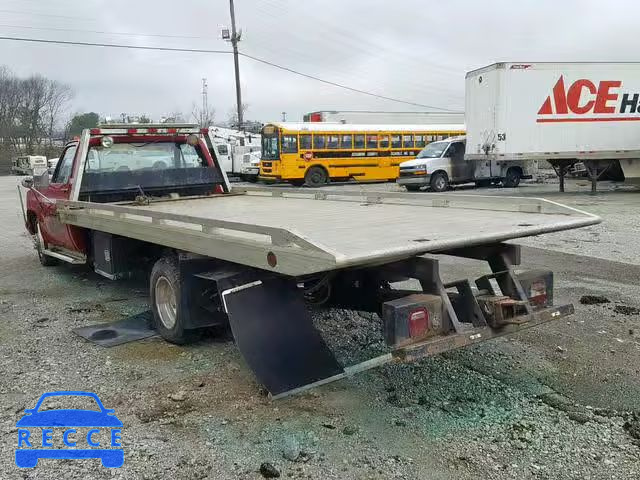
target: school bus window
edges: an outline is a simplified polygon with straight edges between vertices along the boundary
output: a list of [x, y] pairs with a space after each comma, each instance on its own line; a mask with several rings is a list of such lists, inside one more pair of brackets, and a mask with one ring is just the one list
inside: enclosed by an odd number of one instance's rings
[[415, 138], [415, 146], [418, 147], [424, 147], [425, 145], [425, 136], [423, 135], [416, 135]]
[[440, 141], [445, 139], [449, 136], [446, 134], [441, 134], [437, 136], [437, 139]]
[[403, 147], [406, 148], [413, 148], [414, 144], [413, 137], [413, 135], [403, 135]]
[[389, 136], [387, 135], [381, 135], [379, 138], [379, 147], [385, 149], [389, 147]]
[[353, 145], [353, 136], [351, 135], [342, 135], [341, 138], [341, 147], [339, 148], [346, 149], [351, 149]]
[[392, 134], [391, 137], [391, 148], [401, 148], [401, 136], [398, 134]]
[[432, 135], [428, 135], [426, 136], [427, 138], [427, 142], [429, 143], [434, 141], [434, 136]]
[[310, 134], [301, 134], [300, 137], [300, 148], [304, 150], [305, 149], [311, 149], [312, 142], [312, 138]]
[[328, 135], [327, 138], [327, 148], [332, 149], [337, 149], [339, 146], [339, 135], [335, 134], [337, 135]]
[[282, 135], [282, 153], [298, 153], [297, 135]]
[[313, 138], [313, 143], [314, 149], [324, 149], [326, 144], [326, 139], [324, 135], [315, 135], [314, 133]]
[[378, 140], [378, 136], [376, 135], [367, 135], [366, 138], [366, 148], [369, 149], [377, 149]]
[[359, 149], [360, 149], [364, 148], [365, 144], [365, 136], [363, 135], [354, 135], [354, 148]]

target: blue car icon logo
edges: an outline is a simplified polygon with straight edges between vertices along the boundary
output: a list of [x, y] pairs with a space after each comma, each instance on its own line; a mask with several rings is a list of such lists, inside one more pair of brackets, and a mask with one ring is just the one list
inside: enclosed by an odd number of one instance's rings
[[[25, 415], [17, 422], [18, 434], [18, 446], [15, 452], [15, 464], [21, 468], [34, 468], [40, 458], [53, 459], [83, 459], [100, 458], [103, 466], [109, 468], [117, 468], [123, 466], [124, 454], [121, 443], [121, 429], [123, 424], [115, 415], [113, 409], [106, 409], [95, 393], [78, 391], [58, 391], [43, 394], [33, 409], [25, 409]], [[89, 397], [95, 401], [100, 410], [88, 410], [76, 408], [41, 410], [42, 403], [49, 397], [61, 397], [60, 401], [64, 403], [64, 397]]]

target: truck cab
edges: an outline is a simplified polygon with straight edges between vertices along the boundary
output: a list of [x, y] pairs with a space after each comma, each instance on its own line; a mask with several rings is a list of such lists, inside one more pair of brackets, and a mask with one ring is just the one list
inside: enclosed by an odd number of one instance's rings
[[518, 186], [521, 179], [530, 179], [537, 170], [537, 161], [523, 160], [469, 159], [465, 157], [466, 143], [466, 136], [458, 136], [430, 143], [419, 153], [415, 159], [401, 163], [399, 176], [397, 183], [404, 186], [408, 191], [417, 191], [424, 187], [429, 187], [432, 191], [439, 192], [446, 191], [452, 185], [476, 182], [476, 186], [485, 186], [501, 183], [503, 187], [513, 188]]
[[66, 144], [51, 177], [45, 167], [42, 175], [23, 180], [23, 186], [30, 188], [26, 197], [26, 228], [33, 237], [41, 263], [47, 266], [59, 260], [77, 264], [92, 263], [94, 254], [91, 237], [85, 229], [63, 224], [58, 217], [57, 202], [66, 200], [105, 203], [132, 201], [144, 202], [159, 198], [172, 198], [228, 192], [230, 188], [226, 177], [211, 156], [206, 132], [193, 125], [141, 124], [120, 125], [106, 125], [84, 131], [80, 139]]

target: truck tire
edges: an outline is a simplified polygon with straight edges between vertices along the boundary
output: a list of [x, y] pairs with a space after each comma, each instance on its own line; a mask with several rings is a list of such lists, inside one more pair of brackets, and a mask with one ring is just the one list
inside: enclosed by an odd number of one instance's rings
[[50, 256], [44, 254], [43, 251], [46, 247], [44, 240], [42, 236], [40, 227], [38, 222], [36, 219], [35, 224], [36, 231], [35, 238], [36, 248], [39, 260], [42, 266], [48, 267], [54, 266], [58, 264], [58, 260]]
[[326, 171], [321, 167], [317, 166], [313, 166], [306, 171], [305, 178], [305, 182], [308, 186], [313, 187], [318, 187], [323, 185], [328, 182], [328, 177]]
[[437, 172], [432, 175], [430, 183], [431, 190], [435, 192], [443, 192], [449, 189], [449, 182], [447, 174], [443, 172]]
[[419, 185], [412, 185], [408, 184], [410, 185], [405, 185], [406, 190], [409, 192], [415, 192], [419, 191], [421, 186]]
[[503, 183], [504, 187], [509, 188], [515, 188], [519, 185], [521, 178], [521, 172], [519, 168], [515, 167], [510, 167], [507, 171]]
[[181, 283], [180, 272], [177, 258], [170, 256], [165, 256], [156, 261], [152, 269], [150, 277], [150, 303], [153, 315], [154, 326], [159, 334], [170, 343], [179, 344], [185, 344], [195, 341], [200, 335], [200, 330], [185, 329], [185, 315], [181, 310]]

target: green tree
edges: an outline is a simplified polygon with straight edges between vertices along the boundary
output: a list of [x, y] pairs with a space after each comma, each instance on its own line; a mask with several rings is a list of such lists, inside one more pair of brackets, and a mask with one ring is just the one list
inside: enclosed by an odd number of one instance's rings
[[80, 135], [83, 129], [97, 127], [99, 122], [99, 115], [93, 111], [88, 113], [81, 114], [77, 114], [70, 120], [68, 127], [68, 136], [70, 137]]
[[139, 117], [138, 122], [142, 124], [145, 124], [152, 123], [152, 120], [148, 117], [145, 115], [143, 115]]

